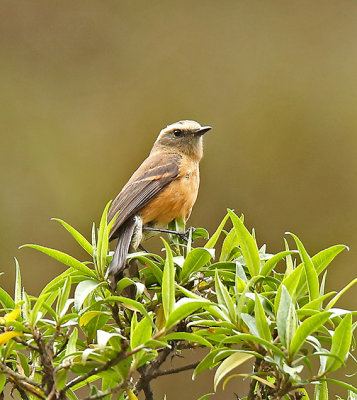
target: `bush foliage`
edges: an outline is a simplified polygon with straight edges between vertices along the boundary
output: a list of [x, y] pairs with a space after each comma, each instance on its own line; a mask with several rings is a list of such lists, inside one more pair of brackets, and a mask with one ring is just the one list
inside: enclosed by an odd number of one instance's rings
[[[44, 288], [38, 297], [31, 296], [23, 288], [19, 266], [16, 261], [16, 282], [13, 297], [0, 287], [2, 311], [0, 322], [0, 397], [4, 398], [5, 387], [23, 399], [136, 399], [141, 391], [146, 400], [154, 399], [150, 384], [153, 379], [192, 368], [194, 380], [205, 370], [216, 368], [213, 385], [214, 389], [234, 378], [238, 386], [241, 379], [250, 379], [249, 393], [243, 399], [329, 399], [328, 386], [339, 385], [345, 398], [357, 399], [357, 389], [350, 384], [331, 378], [330, 373], [340, 369], [351, 355], [354, 343], [353, 332], [356, 326], [353, 312], [336, 307], [337, 301], [357, 280], [355, 279], [339, 292], [324, 292], [327, 267], [346, 246], [337, 244], [310, 257], [298, 236], [289, 233], [292, 250], [285, 239], [285, 249], [276, 254], [267, 254], [265, 246], [258, 248], [255, 236], [245, 228], [243, 219], [230, 210], [210, 239], [204, 229], [191, 229], [186, 241], [175, 235], [169, 235], [169, 243], [163, 240], [166, 256], [142, 252], [130, 253], [128, 262], [140, 265], [140, 274], [136, 277], [125, 276], [118, 283], [116, 291], [111, 290], [107, 277], [107, 267], [110, 261], [108, 241], [107, 206], [97, 229], [93, 226], [91, 243], [63, 220], [57, 220], [73, 237], [87, 254], [88, 261], [80, 261], [60, 251], [37, 245], [25, 245], [42, 252], [66, 265], [67, 269]], [[168, 357], [188, 348], [207, 348], [207, 356], [198, 362], [178, 368], [163, 369], [163, 363]], [[196, 238], [206, 239], [203, 247], [194, 247]], [[247, 372], [234, 374], [235, 368], [241, 365]], [[175, 221], [175, 228], [182, 230], [182, 223]], [[224, 230], [231, 220], [232, 229]], [[222, 246], [217, 246], [219, 238], [223, 238]], [[208, 392], [201, 400], [213, 394]]]

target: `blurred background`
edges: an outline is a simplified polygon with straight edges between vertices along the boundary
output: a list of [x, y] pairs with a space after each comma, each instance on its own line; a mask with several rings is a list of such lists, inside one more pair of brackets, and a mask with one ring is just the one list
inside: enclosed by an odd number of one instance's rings
[[[1, 192], [0, 271], [4, 272], [0, 284], [12, 293], [14, 278], [14, 255], [19, 259], [27, 292], [36, 295], [63, 267], [45, 256], [29, 249], [17, 250], [23, 243], [35, 243], [60, 249], [82, 259], [84, 255], [65, 231], [51, 217], [63, 218], [89, 238], [92, 222], [97, 222], [106, 203], [116, 195], [134, 170], [147, 155], [160, 129], [179, 119], [193, 119], [215, 128], [205, 136], [205, 156], [201, 164], [201, 189], [189, 224], [195, 226], [204, 226], [212, 232], [230, 207], [244, 214], [247, 227], [255, 228], [259, 244], [266, 243], [270, 252], [283, 250], [283, 234], [288, 230], [298, 234], [311, 255], [333, 244], [344, 243], [352, 250], [341, 254], [331, 266], [327, 284], [330, 289], [339, 290], [356, 276], [357, 246], [356, 206], [357, 86], [357, 3], [352, 1], [218, 1], [204, 0], [172, 2], [162, 1], [49, 1], [2, 0], [0, 7], [0, 104]], [[190, 372], [171, 378], [164, 378], [155, 385], [159, 399], [166, 392], [170, 399], [181, 398], [194, 399], [212, 389], [212, 380], [203, 378], [192, 384]], [[213, 399], [233, 399], [246, 393], [243, 385], [233, 379], [226, 390], [215, 395]], [[356, 308], [356, 289], [352, 289], [340, 302], [341, 307]], [[158, 238], [145, 246], [158, 246]]]

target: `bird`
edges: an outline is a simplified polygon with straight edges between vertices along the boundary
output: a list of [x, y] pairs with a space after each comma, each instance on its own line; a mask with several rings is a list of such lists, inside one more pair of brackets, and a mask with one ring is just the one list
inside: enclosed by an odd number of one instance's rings
[[212, 126], [201, 126], [198, 122], [191, 120], [182, 120], [171, 124], [161, 130], [148, 156], [134, 173], [110, 205], [108, 212], [108, 222], [112, 224], [109, 236], [110, 241], [118, 239], [113, 256], [108, 268], [108, 274], [111, 278], [111, 286], [115, 288], [127, 265], [126, 261], [129, 251], [135, 251], [143, 241], [166, 228], [170, 222], [177, 218], [181, 218], [186, 222], [190, 215], [198, 194], [200, 178], [199, 173], [199, 163], [203, 155], [203, 135], [210, 130]]

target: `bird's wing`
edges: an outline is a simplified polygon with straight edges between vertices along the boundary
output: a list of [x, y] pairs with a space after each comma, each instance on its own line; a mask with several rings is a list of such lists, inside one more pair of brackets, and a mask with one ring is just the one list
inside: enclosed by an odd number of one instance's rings
[[111, 204], [108, 214], [108, 221], [112, 220], [116, 213], [119, 213], [112, 227], [109, 238], [111, 240], [117, 237], [118, 230], [123, 223], [130, 217], [135, 214], [147, 204], [172, 181], [178, 176], [180, 163], [182, 157], [179, 154], [171, 153], [162, 154], [154, 153], [147, 158], [141, 165]]

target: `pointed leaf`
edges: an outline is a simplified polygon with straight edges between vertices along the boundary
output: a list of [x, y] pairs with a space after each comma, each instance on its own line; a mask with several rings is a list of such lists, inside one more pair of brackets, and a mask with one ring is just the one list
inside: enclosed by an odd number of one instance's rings
[[255, 317], [256, 325], [259, 335], [259, 336], [268, 341], [272, 340], [271, 332], [268, 323], [263, 307], [260, 301], [259, 296], [256, 292], [255, 295]]
[[251, 276], [253, 277], [259, 274], [260, 266], [260, 260], [258, 248], [255, 240], [244, 225], [243, 223], [234, 212], [228, 209], [228, 213], [232, 221], [234, 228], [236, 232], [238, 242], [249, 271]]
[[170, 329], [180, 321], [193, 313], [200, 308], [213, 304], [206, 300], [202, 300], [204, 301], [199, 300], [186, 298], [181, 298], [177, 303], [174, 309], [169, 316], [166, 323], [166, 330]]
[[[76, 347], [78, 336], [78, 332], [77, 328], [74, 328], [69, 338], [65, 353], [66, 358], [67, 357], [76, 352], [77, 348]], [[72, 358], [71, 356], [70, 358]]]
[[290, 356], [293, 357], [300, 348], [304, 343], [307, 337], [312, 333], [317, 330], [328, 320], [332, 313], [330, 312], [321, 312], [317, 314], [310, 317], [303, 321], [301, 325], [297, 329], [293, 338], [292, 339], [289, 351]]
[[278, 333], [281, 341], [286, 348], [289, 349], [291, 341], [295, 333], [297, 326], [297, 318], [295, 308], [289, 293], [285, 286], [281, 284], [281, 296], [279, 305], [277, 313], [277, 323]]
[[85, 275], [93, 277], [96, 277], [95, 272], [82, 263], [76, 259], [69, 255], [54, 249], [49, 248], [42, 246], [31, 244], [27, 244], [20, 247], [20, 248], [27, 247], [32, 248], [39, 251], [44, 253], [62, 263], [68, 266], [72, 267], [80, 272]]
[[211, 249], [203, 248], [196, 248], [189, 252], [186, 258], [182, 267], [180, 280], [183, 282], [186, 281], [191, 274], [198, 271], [209, 262], [213, 255]]
[[302, 259], [306, 276], [306, 279], [309, 291], [309, 296], [310, 300], [316, 300], [319, 296], [319, 286], [318, 275], [315, 269], [313, 262], [308, 254], [299, 238], [295, 235], [291, 233], [287, 233], [293, 237], [295, 241], [299, 251], [301, 259]]
[[52, 220], [59, 222], [72, 236], [77, 242], [89, 255], [93, 256], [93, 248], [92, 246], [87, 239], [83, 236], [74, 228], [64, 221], [60, 219], [56, 218], [52, 218]]
[[261, 275], [266, 276], [268, 276], [273, 269], [277, 264], [278, 262], [289, 255], [296, 253], [298, 253], [295, 251], [283, 251], [276, 254], [272, 257], [266, 261], [261, 270]]
[[223, 305], [227, 309], [230, 320], [233, 323], [237, 322], [236, 321], [235, 306], [233, 301], [227, 289], [222, 283], [219, 277], [218, 271], [216, 269], [215, 276], [215, 281], [216, 285], [215, 285], [218, 303], [219, 304]]
[[17, 259], [15, 257], [15, 292], [14, 299], [16, 304], [17, 304], [22, 301], [22, 291], [21, 274], [20, 267]]
[[13, 299], [11, 297], [5, 290], [0, 287], [0, 302], [4, 308], [9, 309], [14, 309], [15, 307], [15, 303]]
[[173, 255], [171, 250], [169, 246], [163, 238], [162, 240], [166, 249], [166, 257], [163, 274], [162, 283], [162, 299], [164, 310], [165, 318], [167, 321], [174, 308], [175, 304], [175, 268], [173, 260]]
[[230, 256], [232, 252], [233, 248], [238, 246], [238, 242], [236, 232], [237, 231], [233, 228], [227, 235], [224, 241], [223, 241], [221, 253], [219, 260], [221, 262], [228, 261], [230, 260]]
[[214, 248], [225, 225], [229, 217], [228, 213], [224, 218], [215, 232], [207, 242], [205, 246], [203, 247], [210, 249]]
[[328, 358], [326, 366], [326, 371], [334, 371], [341, 367], [347, 355], [351, 345], [352, 337], [352, 316], [349, 312], [342, 320], [336, 329], [332, 338], [332, 344], [330, 352], [333, 356], [334, 355], [340, 359]]

